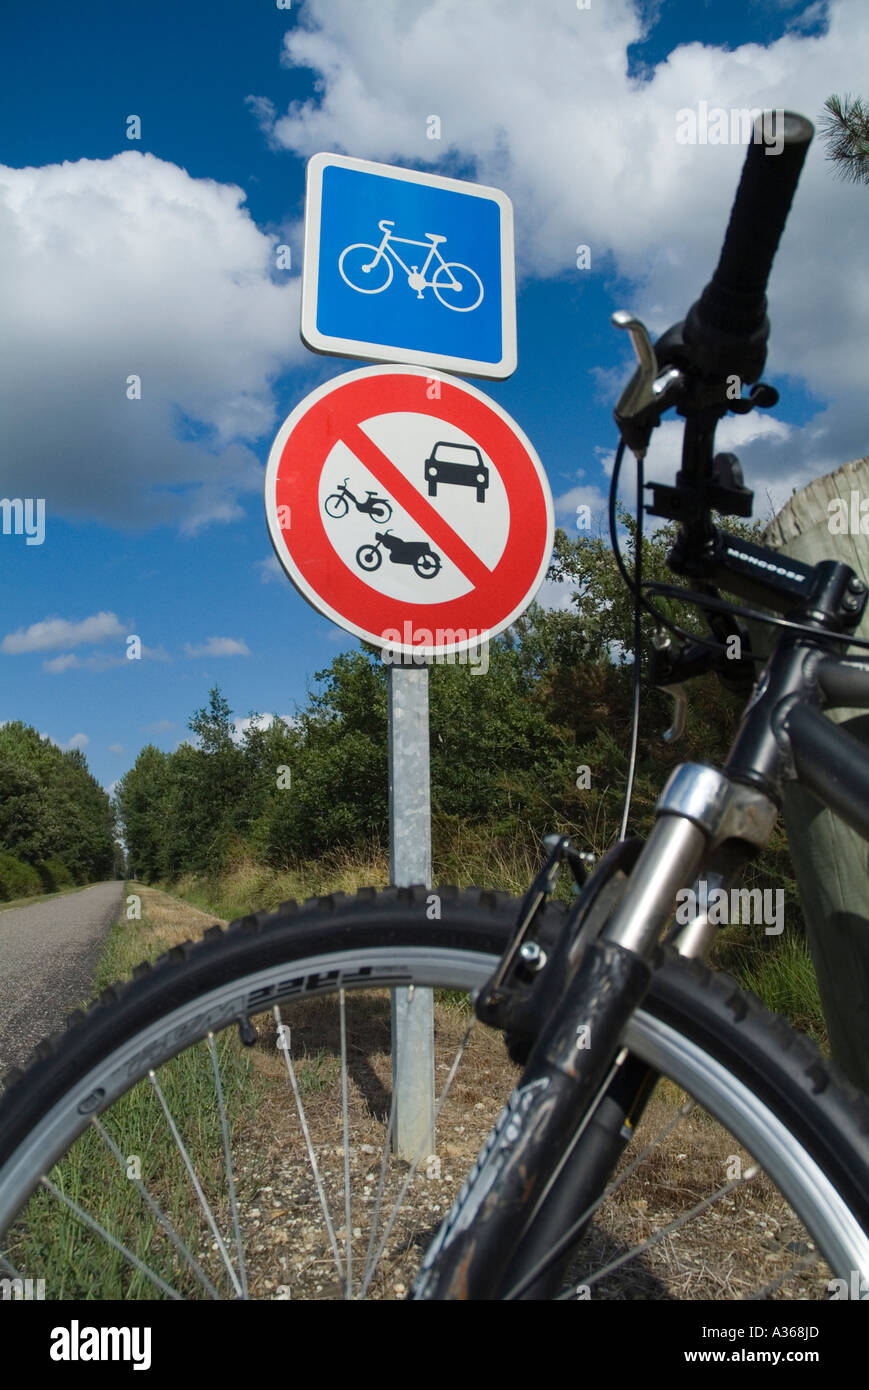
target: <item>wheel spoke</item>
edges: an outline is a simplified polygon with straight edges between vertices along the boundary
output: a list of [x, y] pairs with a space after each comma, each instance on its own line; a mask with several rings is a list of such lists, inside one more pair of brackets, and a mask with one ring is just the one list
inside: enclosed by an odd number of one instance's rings
[[376, 1262], [372, 1259], [380, 1217], [380, 1213], [389, 1163], [396, 1111], [396, 1092], [394, 1087], [391, 1096], [389, 1116], [382, 1149], [378, 1186], [371, 1219], [371, 1226], [363, 1273], [363, 1281], [360, 1297], [364, 1297], [376, 1268]]
[[148, 1073], [148, 1077], [158, 1097], [177, 1148], [186, 1168], [201, 1208], [212, 1232], [225, 1267], [237, 1295], [242, 1297], [242, 1289], [210, 1206], [160, 1086], [153, 1068]]
[[290, 1053], [289, 1028], [283, 1024], [279, 1006], [275, 1006], [273, 1011], [278, 1030], [279, 1048], [283, 1053], [307, 1149], [309, 1159], [337, 1271], [342, 1284], [346, 1284], [345, 1275], [341, 1260], [336, 1237], [315, 1152]]
[[[408, 1189], [421, 1161], [431, 1150], [434, 1136], [431, 1129], [429, 1129], [407, 1172], [396, 1199], [371, 1268], [367, 1272], [365, 1282], [360, 1292], [360, 1298], [364, 1297], [374, 1272], [383, 1254]], [[435, 1106], [434, 1123], [436, 1125], [440, 1112], [448, 1094], [475, 1025], [476, 1019], [472, 1018], [461, 1040], [440, 1096]]]
[[810, 1268], [818, 1263], [819, 1257], [816, 1251], [804, 1257], [785, 1271], [774, 1280], [755, 1292], [752, 1297], [758, 1300], [764, 1299], [782, 1285], [786, 1280], [794, 1275]]
[[247, 1301], [249, 1297], [246, 1268], [240, 1226], [228, 1123], [214, 1035], [209, 1031], [208, 1044], [212, 1062], [215, 1087], [218, 1103], [224, 1152], [224, 1162], [238, 1261], [238, 1267], [241, 1284], [241, 1297]]
[[84, 1210], [81, 1206], [55, 1186], [46, 1176], [40, 1178], [41, 1185], [49, 1191], [62, 1203], [66, 1206], [86, 1225], [106, 1241], [147, 1278], [170, 1297], [175, 1300], [182, 1300], [182, 1295], [158, 1275], [143, 1261]]
[[348, 1108], [348, 1084], [345, 992], [340, 988], [339, 993], [341, 1076], [342, 1124], [344, 1156], [345, 1241], [346, 1264], [345, 1297], [352, 1300], [352, 1240], [350, 1174], [350, 1142]]
[[[220, 1296], [214, 1285], [195, 1260], [182, 1238], [139, 1178], [131, 1180], [139, 1193], [185, 1261], [193, 1271], [201, 1284], [213, 1299], [217, 1300]], [[98, 1133], [106, 1146], [116, 1159], [122, 1173], [126, 1176], [127, 1164], [123, 1154], [99, 1120], [94, 1116], [91, 1120], [91, 1125]]]
[[644, 1241], [585, 1278], [570, 1290], [557, 1295], [560, 1300], [572, 1298], [580, 1287], [590, 1288], [594, 1284], [635, 1258], [646, 1250], [660, 1243], [664, 1238], [740, 1186], [754, 1179], [760, 1171], [757, 1166], [753, 1166], [743, 1174], [723, 1185], [715, 1192], [698, 1203], [664, 1227], [655, 1232]]

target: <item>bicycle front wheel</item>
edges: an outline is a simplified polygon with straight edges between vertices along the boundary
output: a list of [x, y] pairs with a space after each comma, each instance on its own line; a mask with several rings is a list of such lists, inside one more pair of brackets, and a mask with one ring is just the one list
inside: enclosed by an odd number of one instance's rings
[[[0, 1259], [14, 1277], [45, 1276], [48, 1298], [246, 1297], [307, 1299], [405, 1296], [442, 1217], [516, 1077], [497, 1034], [475, 1024], [466, 996], [488, 979], [514, 925], [519, 903], [506, 895], [442, 888], [374, 891], [291, 904], [209, 931], [201, 944], [180, 946], [111, 992], [41, 1048], [36, 1060], [0, 1099]], [[670, 1079], [647, 1113], [666, 1136], [651, 1148], [651, 1165], [601, 1212], [605, 1254], [637, 1247], [632, 1276], [621, 1273], [614, 1297], [683, 1297], [736, 1296], [774, 1281], [782, 1297], [826, 1297], [830, 1278], [869, 1269], [866, 1230], [868, 1108], [812, 1049], [731, 985], [675, 958], [661, 968], [626, 1040], [634, 1053]], [[435, 987], [437, 1134], [409, 1158], [394, 1157], [389, 1044], [389, 998], [392, 987]], [[723, 1164], [761, 1160], [766, 1173], [727, 1193], [724, 1222], [701, 1216], [680, 1258], [684, 1208], [721, 1185]], [[665, 1240], [637, 1242], [638, 1180], [643, 1226], [660, 1219]], [[706, 1108], [682, 1117], [684, 1090]], [[737, 1261], [722, 1296], [720, 1270]]]
[[324, 508], [327, 514], [334, 519], [339, 519], [345, 517], [349, 510], [349, 503], [346, 497], [338, 493], [331, 494], [325, 499]]

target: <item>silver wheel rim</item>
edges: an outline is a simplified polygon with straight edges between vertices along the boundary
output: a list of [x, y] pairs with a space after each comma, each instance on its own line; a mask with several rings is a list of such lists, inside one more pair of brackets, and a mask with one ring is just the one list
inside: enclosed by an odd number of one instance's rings
[[[492, 971], [492, 956], [449, 948], [383, 947], [322, 953], [279, 967], [273, 966], [217, 988], [184, 1005], [144, 1029], [93, 1068], [38, 1124], [5, 1168], [0, 1179], [0, 1232], [33, 1190], [33, 1173], [45, 1174], [93, 1120], [93, 1096], [102, 1091], [97, 1113], [106, 1116], [115, 1100], [130, 1089], [130, 1075], [156, 1077], [158, 1069], [177, 1051], [177, 1038], [203, 1039], [213, 1055], [213, 1036], [241, 1016], [280, 1008], [294, 999], [330, 994], [341, 1000], [343, 1040], [343, 1000], [360, 986], [359, 967], [365, 965], [371, 987], [413, 986], [470, 991], [480, 986]], [[730, 1129], [759, 1162], [809, 1230], [835, 1274], [856, 1270], [869, 1276], [869, 1242], [846, 1205], [822, 1171], [764, 1103], [714, 1059], [668, 1025], [641, 1011], [635, 1016], [624, 1038], [630, 1049], [685, 1090]], [[231, 1284], [230, 1298], [246, 1296], [246, 1269], [234, 1199], [232, 1228], [219, 1233], [205, 1203], [203, 1208], [215, 1238], [214, 1246]], [[343, 1253], [332, 1213], [329, 1242], [348, 1297], [367, 1293], [371, 1280], [370, 1259], [354, 1271], [349, 1208], [339, 1214], [344, 1224]], [[350, 1149], [345, 1098], [342, 1134], [346, 1174]], [[225, 1167], [230, 1184], [235, 1180], [230, 1160]], [[328, 970], [331, 977], [326, 984], [318, 982]], [[342, 1057], [342, 1079], [346, 1069], [346, 1053]], [[215, 1062], [216, 1086], [221, 1085]]]

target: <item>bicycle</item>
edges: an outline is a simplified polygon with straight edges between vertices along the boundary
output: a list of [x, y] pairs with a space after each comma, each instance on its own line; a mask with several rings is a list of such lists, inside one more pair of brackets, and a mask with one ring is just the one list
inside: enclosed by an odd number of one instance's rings
[[[637, 456], [639, 500], [647, 441], [665, 411], [677, 404], [686, 420], [683, 468], [673, 487], [653, 486], [653, 511], [683, 522], [672, 565], [698, 587], [673, 589], [707, 613], [711, 636], [678, 650], [660, 643], [653, 675], [671, 688], [719, 660], [727, 637], [749, 613], [781, 630], [747, 705], [724, 768], [685, 764], [668, 779], [648, 841], [626, 837], [630, 784], [620, 838], [594, 870], [566, 836], [546, 839], [546, 861], [523, 899], [476, 890], [397, 888], [283, 904], [177, 948], [104, 995], [61, 1036], [47, 1041], [0, 1101], [0, 1256], [10, 1271], [56, 1252], [55, 1212], [70, 1213], [61, 1248], [76, 1251], [59, 1296], [139, 1296], [504, 1298], [679, 1297], [746, 1293], [827, 1298], [832, 1278], [869, 1277], [869, 1104], [807, 1040], [702, 961], [717, 930], [703, 911], [683, 926], [672, 919], [678, 889], [700, 879], [729, 888], [770, 833], [783, 777], [794, 776], [865, 835], [869, 753], [819, 713], [838, 704], [869, 708], [869, 662], [830, 655], [853, 646], [867, 594], [849, 567], [829, 560], [810, 567], [724, 533], [708, 514], [745, 515], [751, 499], [733, 455], [713, 455], [714, 424], [728, 411], [772, 401], [760, 382], [768, 333], [765, 287], [813, 127], [786, 112], [782, 154], [765, 162], [751, 144], [718, 268], [689, 316], [652, 345], [638, 320], [619, 314], [641, 361], [615, 412], [622, 437], [609, 495], [613, 538], [619, 471], [626, 446]], [[438, 1131], [409, 1162], [390, 1158], [394, 1116], [383, 1058], [391, 988], [438, 988], [439, 1071]], [[714, 1207], [725, 1207], [747, 1268], [726, 1270], [714, 1226]], [[616, 560], [635, 597], [635, 629], [643, 604], [667, 625], [648, 595], [672, 590], [629, 575], [616, 545]], [[559, 873], [569, 870], [579, 891], [570, 907], [552, 900]], [[679, 1244], [688, 1230], [711, 1240], [712, 1263]], [[735, 369], [753, 393], [731, 404], [724, 383]], [[284, 1124], [277, 1086], [283, 1076], [299, 1120]], [[718, 586], [771, 610], [761, 614], [717, 598]], [[477, 1133], [488, 1136], [446, 1215]], [[128, 1175], [131, 1153], [148, 1165], [148, 1181]], [[632, 1155], [639, 1123], [651, 1124], [652, 1139]], [[190, 1213], [174, 1213], [183, 1186], [195, 1194]], [[663, 1211], [657, 1228], [647, 1208], [655, 1200]]]
[[388, 500], [368, 489], [365, 501], [360, 502], [347, 486], [349, 479], [346, 478], [337, 491], [326, 498], [324, 504], [325, 511], [332, 519], [341, 519], [348, 514], [351, 501], [360, 513], [370, 515], [375, 522], [383, 523], [389, 520], [392, 514], [392, 507]]
[[[423, 241], [395, 236], [392, 231], [395, 221], [384, 219], [377, 224], [383, 235], [380, 245], [360, 243], [350, 245], [342, 251], [338, 263], [339, 273], [349, 287], [361, 293], [376, 294], [385, 291], [392, 282], [394, 269], [390, 254], [405, 273], [409, 287], [417, 292], [417, 299], [423, 299], [423, 289], [431, 287], [442, 306], [458, 312], [470, 312], [478, 307], [485, 295], [481, 279], [469, 266], [456, 262], [445, 262], [438, 248], [448, 239], [440, 234], [426, 233]], [[416, 264], [408, 267], [395, 248], [395, 242], [429, 249], [421, 271]], [[380, 271], [370, 284], [360, 283], [359, 278], [368, 276], [380, 266]], [[433, 258], [439, 262], [430, 281], [425, 278]], [[460, 302], [469, 298], [471, 303]]]

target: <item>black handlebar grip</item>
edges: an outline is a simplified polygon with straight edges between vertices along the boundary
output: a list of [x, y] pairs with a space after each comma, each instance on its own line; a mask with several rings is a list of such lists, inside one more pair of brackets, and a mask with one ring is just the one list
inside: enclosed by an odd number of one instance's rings
[[765, 292], [773, 262], [814, 130], [811, 121], [793, 112], [765, 112], [755, 122], [717, 268], [701, 296], [689, 312], [684, 328], [684, 339], [698, 368], [711, 375], [735, 373], [748, 383], [757, 380], [764, 366], [769, 329]]

